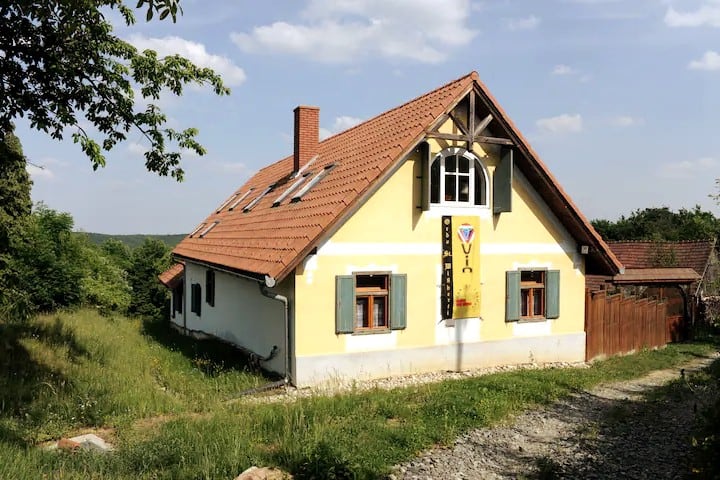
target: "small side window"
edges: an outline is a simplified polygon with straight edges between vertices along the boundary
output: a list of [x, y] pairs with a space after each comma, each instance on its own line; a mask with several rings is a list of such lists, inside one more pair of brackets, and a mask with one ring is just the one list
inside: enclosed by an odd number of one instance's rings
[[178, 313], [182, 314], [183, 302], [183, 285], [181, 282], [178, 286], [173, 289], [173, 296], [172, 300], [173, 306], [173, 313], [172, 315], [174, 319], [177, 312]]
[[207, 270], [206, 273], [205, 292], [206, 290], [206, 301], [210, 306], [214, 306], [215, 292], [215, 271], [211, 270]]
[[191, 285], [191, 312], [195, 313], [197, 316], [201, 316], [201, 309], [202, 299], [201, 286], [198, 282]]

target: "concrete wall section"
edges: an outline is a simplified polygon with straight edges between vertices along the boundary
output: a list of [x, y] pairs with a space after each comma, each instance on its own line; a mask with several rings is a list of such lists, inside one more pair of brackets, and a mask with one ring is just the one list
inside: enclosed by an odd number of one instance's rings
[[583, 362], [585, 354], [585, 333], [519, 338], [484, 342], [462, 343], [416, 348], [357, 352], [333, 355], [298, 356], [296, 360], [298, 371], [296, 386], [305, 386], [336, 382], [344, 382], [351, 378], [361, 380], [427, 372], [450, 370], [461, 370], [506, 365], [555, 362]]
[[[205, 285], [206, 267], [187, 260], [185, 271], [185, 296], [184, 311], [187, 329], [209, 334], [232, 343], [263, 357], [268, 356], [275, 345], [279, 350], [275, 357], [262, 365], [273, 372], [284, 373], [285, 338], [284, 313], [282, 303], [263, 296], [257, 282], [219, 271], [215, 272], [215, 301], [213, 307], [205, 301]], [[201, 316], [191, 311], [191, 286], [194, 282], [202, 286]], [[282, 283], [274, 290], [281, 294], [286, 294], [289, 287]]]

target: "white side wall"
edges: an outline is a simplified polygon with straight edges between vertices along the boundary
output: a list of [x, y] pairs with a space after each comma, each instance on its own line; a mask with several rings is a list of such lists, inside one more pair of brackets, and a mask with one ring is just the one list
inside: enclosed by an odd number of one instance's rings
[[[281, 302], [263, 296], [257, 282], [218, 271], [215, 272], [215, 298], [214, 307], [206, 302], [206, 288], [205, 283], [206, 267], [187, 261], [185, 269], [185, 287], [184, 312], [187, 329], [212, 335], [232, 343], [263, 357], [268, 356], [275, 345], [279, 350], [273, 359], [263, 364], [264, 368], [282, 374], [285, 368], [285, 339], [284, 308]], [[191, 287], [192, 283], [199, 283], [202, 289], [201, 308], [201, 316], [191, 311]], [[286, 295], [284, 284], [274, 290], [281, 294]], [[175, 323], [182, 326], [182, 315], [176, 315]]]

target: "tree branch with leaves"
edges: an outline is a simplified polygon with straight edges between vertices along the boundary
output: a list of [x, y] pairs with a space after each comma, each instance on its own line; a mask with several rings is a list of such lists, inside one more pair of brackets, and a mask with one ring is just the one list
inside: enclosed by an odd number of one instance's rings
[[[150, 144], [145, 156], [145, 166], [150, 171], [182, 181], [184, 172], [181, 166], [181, 150], [186, 149], [202, 156], [206, 151], [196, 139], [198, 132], [194, 127], [177, 130], [167, 127], [167, 117], [155, 102], [165, 90], [181, 96], [187, 84], [209, 85], [217, 96], [231, 93], [213, 70], [196, 66], [186, 58], [176, 55], [159, 58], [153, 50], [138, 51], [134, 46], [113, 34], [113, 26], [105, 15], [117, 10], [126, 25], [131, 26], [136, 22], [134, 11], [122, 0], [47, 0], [42, 2], [23, 0], [0, 0], [0, 134], [12, 131], [13, 121], [19, 117], [27, 117], [31, 127], [60, 140], [69, 134], [91, 161], [93, 170], [106, 165], [106, 153], [128, 137], [131, 131], [139, 131]], [[174, 23], [182, 12], [178, 0], [139, 0], [134, 8], [145, 10], [145, 19], [150, 22], [156, 14], [160, 21], [170, 18]], [[134, 85], [141, 94], [142, 99], [135, 99]], [[96, 132], [89, 132], [85, 125], [91, 125]], [[141, 100], [145, 108], [138, 108]]]

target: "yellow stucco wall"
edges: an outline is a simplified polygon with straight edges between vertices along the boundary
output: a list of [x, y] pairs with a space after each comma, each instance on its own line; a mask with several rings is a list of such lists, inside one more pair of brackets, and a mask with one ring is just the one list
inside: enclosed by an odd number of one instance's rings
[[[295, 286], [295, 355], [302, 356], [337, 354], [370, 350], [417, 348], [448, 344], [461, 338], [464, 342], [502, 340], [522, 336], [582, 333], [584, 326], [584, 260], [577, 252], [576, 244], [516, 168], [513, 184], [512, 212], [491, 215], [492, 197], [487, 208], [455, 208], [450, 211], [420, 211], [421, 163], [418, 153], [413, 153], [379, 190], [296, 271]], [[387, 334], [367, 335], [335, 335], [335, 277], [363, 271], [387, 271], [407, 274], [407, 328]], [[440, 302], [441, 218], [443, 214], [468, 215], [477, 214], [480, 219], [479, 243], [480, 249], [481, 319], [465, 322], [460, 336], [440, 320]], [[523, 267], [544, 267], [560, 271], [560, 318], [539, 323], [505, 322], [505, 272]], [[472, 150], [487, 167], [489, 188], [500, 151], [490, 146], [486, 154], [477, 143]], [[453, 143], [431, 141], [432, 156]], [[442, 130], [449, 132], [454, 128], [449, 120]]]

